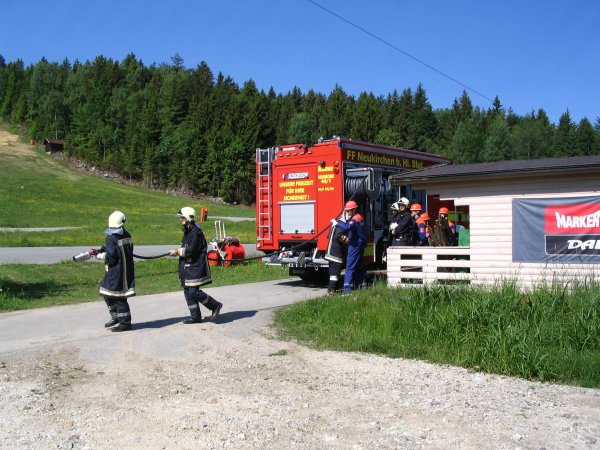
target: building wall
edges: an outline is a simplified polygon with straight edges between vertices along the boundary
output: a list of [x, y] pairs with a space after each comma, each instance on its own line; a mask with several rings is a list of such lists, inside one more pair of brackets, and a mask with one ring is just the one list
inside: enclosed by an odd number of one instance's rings
[[[466, 277], [474, 284], [492, 284], [497, 281], [506, 280], [516, 280], [520, 286], [528, 288], [544, 282], [558, 281], [564, 283], [572, 279], [598, 276], [600, 267], [596, 264], [560, 264], [512, 263], [512, 198], [553, 198], [597, 195], [600, 189], [600, 174], [593, 173], [574, 176], [546, 177], [532, 176], [528, 177], [516, 176], [448, 184], [435, 184], [413, 185], [414, 188], [427, 190], [428, 194], [439, 194], [442, 200], [452, 199], [456, 205], [468, 205], [470, 215], [470, 246], [468, 252], [469, 262], [462, 261], [462, 265], [468, 264], [470, 271], [468, 276], [458, 269], [453, 269], [459, 274], [449, 275], [444, 270], [442, 277]], [[442, 265], [447, 267], [455, 264], [437, 260], [436, 255], [440, 253], [440, 249], [428, 247], [424, 248], [388, 248], [388, 283], [392, 286], [400, 284], [407, 274], [400, 274], [400, 267], [408, 264], [407, 260], [401, 260], [401, 255], [409, 253], [420, 257], [428, 261], [427, 265]], [[438, 273], [435, 270], [424, 268], [422, 270], [431, 274], [419, 275], [427, 282]], [[457, 252], [457, 259], [465, 258], [464, 248]]]

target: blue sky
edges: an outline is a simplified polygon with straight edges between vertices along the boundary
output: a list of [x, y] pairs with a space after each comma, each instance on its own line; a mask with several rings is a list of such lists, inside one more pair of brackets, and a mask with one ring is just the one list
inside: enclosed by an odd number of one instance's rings
[[[594, 124], [600, 115], [600, 2], [596, 0], [521, 0], [487, 1], [313, 0], [318, 4], [351, 22], [355, 27], [307, 0], [207, 1], [102, 0], [15, 0], [4, 2], [0, 14], [0, 53], [8, 62], [22, 59], [26, 65], [37, 63], [41, 57], [58, 63], [64, 59], [86, 61], [100, 55], [120, 60], [132, 52], [146, 64], [169, 62], [176, 53], [182, 56], [187, 67], [194, 67], [204, 60], [214, 72], [231, 76], [239, 86], [252, 78], [259, 88], [285, 94], [296, 85], [305, 93], [311, 89], [328, 95], [337, 83], [348, 93], [357, 97], [363, 91], [384, 95], [422, 84], [434, 108], [450, 107], [465, 87], [448, 78], [452, 78], [483, 95], [467, 90], [474, 104], [488, 109], [490, 98], [499, 97], [503, 105], [521, 115], [543, 107], [554, 124], [567, 109], [575, 123], [586, 117]], [[413, 57], [436, 69], [432, 70]]]

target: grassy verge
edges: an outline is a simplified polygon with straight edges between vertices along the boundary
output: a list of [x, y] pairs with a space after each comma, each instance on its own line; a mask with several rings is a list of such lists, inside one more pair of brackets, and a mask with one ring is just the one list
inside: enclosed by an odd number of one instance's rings
[[[104, 265], [98, 262], [75, 263], [70, 261], [49, 265], [0, 265], [0, 311], [7, 311], [99, 300], [98, 288], [104, 272]], [[154, 260], [147, 260], [136, 262], [136, 291], [139, 295], [178, 291], [180, 287], [177, 272], [177, 261], [174, 257]], [[212, 287], [277, 279], [288, 279], [288, 273], [280, 268], [267, 266], [260, 262], [254, 261], [230, 267], [214, 267], [212, 271], [213, 283], [206, 287]]]
[[600, 286], [579, 284], [566, 291], [560, 286], [539, 289], [532, 293], [524, 293], [508, 282], [491, 291], [466, 286], [452, 288], [442, 287], [403, 289], [388, 289], [383, 285], [347, 297], [331, 296], [297, 304], [276, 312], [276, 324], [282, 337], [298, 340], [315, 348], [374, 353], [392, 357], [415, 358], [470, 368], [481, 371], [522, 377], [528, 379], [579, 385], [600, 388]]
[[[123, 211], [128, 219], [128, 229], [134, 237], [136, 245], [166, 244], [179, 243], [181, 235], [180, 226], [175, 214], [183, 206], [191, 206], [199, 210], [204, 207], [208, 208], [209, 222], [201, 223], [208, 240], [215, 235], [214, 217], [241, 217], [253, 219], [255, 215], [254, 208], [227, 205], [174, 196], [108, 180], [73, 171], [45, 153], [41, 148], [20, 143], [12, 143], [0, 149], [0, 156], [0, 228], [78, 227], [78, 229], [52, 232], [0, 232], [0, 247], [96, 245], [107, 225], [108, 216], [116, 209]], [[255, 242], [255, 223], [251, 220], [241, 222], [225, 221], [226, 234], [239, 237], [242, 242]]]

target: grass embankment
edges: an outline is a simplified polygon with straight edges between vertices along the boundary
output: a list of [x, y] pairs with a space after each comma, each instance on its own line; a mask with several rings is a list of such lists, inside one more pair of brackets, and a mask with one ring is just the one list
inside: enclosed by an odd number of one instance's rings
[[[163, 244], [178, 244], [181, 238], [180, 226], [175, 214], [183, 206], [194, 206], [198, 212], [204, 207], [209, 209], [209, 221], [201, 224], [209, 241], [215, 236], [214, 217], [244, 217], [254, 219], [254, 208], [218, 204], [156, 192], [72, 171], [44, 152], [41, 148], [15, 142], [0, 147], [0, 228], [80, 227], [78, 229], [49, 232], [0, 232], [0, 247], [47, 246], [93, 246], [104, 241], [102, 231], [106, 228], [108, 217], [114, 210], [122, 210], [128, 218], [127, 230], [131, 232], [136, 245]], [[227, 235], [239, 237], [242, 242], [255, 242], [255, 225], [253, 220], [237, 222], [225, 220]]]
[[276, 313], [276, 323], [282, 337], [298, 340], [315, 348], [373, 353], [393, 357], [421, 359], [436, 363], [456, 365], [486, 372], [522, 377], [528, 379], [579, 385], [600, 388], [600, 287], [598, 283], [572, 285], [568, 291], [561, 286], [542, 288], [530, 293], [520, 292], [514, 284], [507, 283], [489, 291], [473, 287], [417, 287], [409, 289], [389, 289], [383, 285], [347, 296], [324, 297], [291, 306]]
[[[68, 261], [62, 263], [47, 265], [0, 265], [0, 311], [6, 311], [58, 305], [101, 300], [98, 293], [99, 283], [104, 274], [104, 264], [94, 261], [77, 263]], [[177, 273], [178, 262], [176, 258], [165, 258], [154, 260], [136, 261], [136, 291], [138, 295], [152, 294], [177, 291], [181, 289]], [[212, 267], [213, 283], [205, 287], [213, 287], [288, 278], [288, 272], [276, 267], [269, 267], [258, 261], [253, 261], [230, 267]]]

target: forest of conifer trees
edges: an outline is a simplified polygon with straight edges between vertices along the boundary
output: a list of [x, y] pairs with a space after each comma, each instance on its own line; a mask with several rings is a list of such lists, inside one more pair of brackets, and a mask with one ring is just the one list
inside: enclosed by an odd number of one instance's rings
[[509, 108], [505, 109], [497, 97], [488, 110], [474, 107], [466, 91], [447, 108], [433, 110], [422, 85], [379, 97], [365, 91], [356, 98], [337, 86], [328, 95], [310, 90], [304, 94], [298, 87], [287, 93], [259, 90], [251, 79], [239, 87], [231, 77], [220, 73], [215, 76], [204, 61], [193, 69], [186, 68], [181, 57], [175, 55], [169, 64], [145, 65], [131, 53], [120, 62], [99, 55], [93, 61], [56, 63], [41, 59], [37, 64], [27, 66], [20, 60], [8, 62], [0, 55], [0, 120], [22, 128], [24, 134], [39, 142], [45, 137], [63, 139], [69, 155], [132, 179], [143, 181], [148, 187], [186, 191], [221, 197], [228, 202], [254, 203], [254, 149], [290, 143], [313, 143], [320, 137], [339, 136], [435, 153], [452, 158], [455, 163], [463, 163], [600, 154], [600, 116], [593, 124], [586, 118], [575, 124], [567, 110], [554, 125], [542, 108], [520, 117]]

